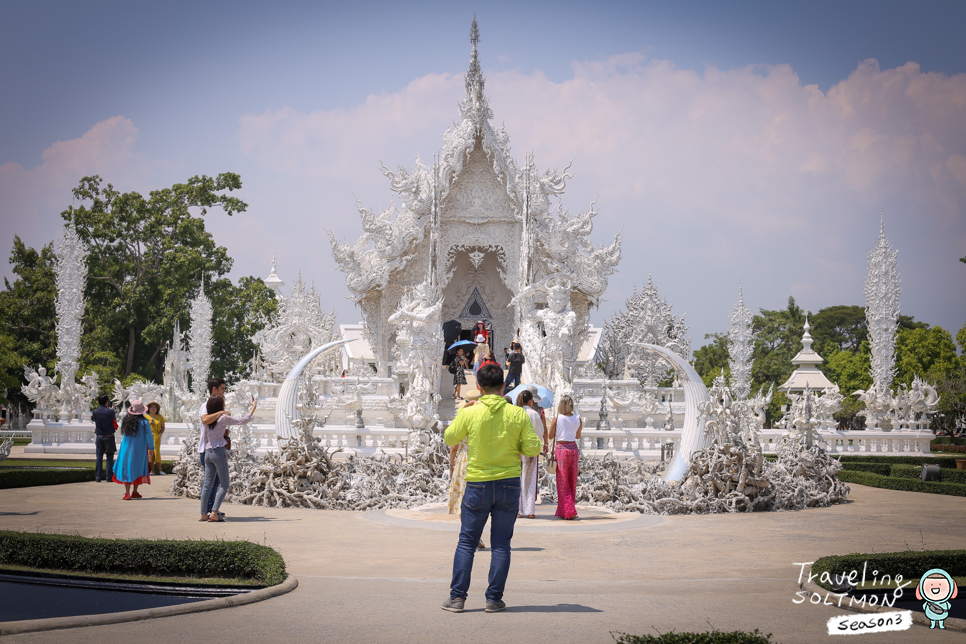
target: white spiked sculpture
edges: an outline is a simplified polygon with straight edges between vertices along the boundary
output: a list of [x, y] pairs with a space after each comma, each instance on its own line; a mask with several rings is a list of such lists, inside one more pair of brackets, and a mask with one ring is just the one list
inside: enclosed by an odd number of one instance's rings
[[191, 366], [192, 386], [193, 392], [197, 395], [205, 395], [212, 356], [212, 316], [213, 312], [211, 302], [204, 292], [203, 281], [198, 294], [192, 301], [190, 307], [190, 343], [189, 354]]
[[64, 235], [59, 247], [55, 267], [58, 295], [56, 303], [57, 362], [56, 369], [61, 375], [60, 397], [62, 405], [60, 414], [62, 420], [68, 420], [77, 405], [75, 398], [83, 393], [75, 384], [75, 377], [78, 370], [81, 347], [82, 320], [86, 304], [84, 296], [87, 274], [86, 259], [88, 252], [73, 226], [68, 224], [64, 230]]
[[887, 414], [891, 397], [891, 387], [895, 372], [895, 347], [899, 313], [900, 278], [897, 266], [897, 251], [893, 250], [884, 233], [884, 220], [880, 219], [880, 234], [874, 247], [868, 254], [868, 266], [864, 291], [867, 303], [866, 315], [871, 347], [871, 373], [873, 384], [871, 391], [865, 393], [866, 417], [874, 426], [878, 426]]
[[741, 400], [746, 399], [750, 394], [751, 373], [753, 352], [752, 341], [752, 312], [743, 304], [743, 289], [739, 286], [739, 300], [731, 312], [729, 320], [729, 364], [731, 375], [731, 389], [736, 399]]

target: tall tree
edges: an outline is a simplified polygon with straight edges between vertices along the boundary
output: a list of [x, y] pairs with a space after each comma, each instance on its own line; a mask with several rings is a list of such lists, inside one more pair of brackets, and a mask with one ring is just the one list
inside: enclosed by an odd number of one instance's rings
[[277, 311], [277, 302], [272, 291], [257, 277], [242, 277], [236, 287], [227, 279], [217, 280], [208, 291], [215, 312], [212, 329], [214, 342], [211, 372], [212, 377], [250, 376], [250, 362], [257, 348], [251, 339], [256, 332], [275, 320]]
[[726, 376], [730, 376], [728, 339], [728, 335], [723, 333], [705, 334], [705, 340], [711, 340], [711, 342], [694, 351], [692, 364], [704, 382], [706, 386], [710, 387], [717, 376], [721, 375], [723, 368]]
[[8, 357], [8, 361], [20, 363], [13, 374], [19, 384], [24, 364], [41, 365], [53, 372], [56, 350], [55, 320], [56, 284], [54, 265], [56, 258], [52, 241], [38, 251], [25, 245], [19, 236], [15, 236], [13, 247], [9, 258], [13, 273], [18, 277], [12, 282], [4, 278], [5, 290], [0, 293], [0, 333], [10, 338], [13, 352], [18, 358]]
[[819, 354], [824, 356], [828, 353], [833, 353], [832, 349], [857, 352], [864, 341], [868, 341], [868, 330], [865, 309], [860, 306], [837, 305], [821, 309], [811, 317], [810, 323], [812, 328], [811, 333], [814, 339], [814, 347]]
[[124, 376], [135, 372], [160, 381], [163, 365], [160, 354], [171, 333], [175, 319], [183, 317], [188, 299], [197, 289], [201, 279], [208, 283], [230, 271], [232, 262], [225, 248], [217, 245], [205, 228], [203, 218], [211, 207], [219, 207], [228, 215], [246, 210], [247, 204], [223, 193], [241, 189], [241, 180], [237, 174], [225, 173], [214, 179], [206, 176], [193, 177], [185, 183], [154, 191], [146, 198], [136, 192], [120, 193], [109, 183], [104, 189], [100, 176], [84, 177], [73, 191], [74, 197], [83, 203], [80, 207], [72, 206], [62, 213], [63, 219], [74, 223], [78, 233], [89, 246], [89, 313], [98, 325], [111, 330], [103, 339], [122, 363]]

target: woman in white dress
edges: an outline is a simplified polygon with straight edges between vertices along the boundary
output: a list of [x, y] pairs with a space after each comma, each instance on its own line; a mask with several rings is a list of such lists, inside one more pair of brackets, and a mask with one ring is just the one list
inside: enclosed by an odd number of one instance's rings
[[[530, 519], [534, 519], [538, 482], [538, 472], [539, 456], [528, 457], [521, 454], [521, 488], [518, 518], [525, 516]], [[535, 407], [541, 399], [537, 394], [525, 389], [518, 395], [516, 405], [524, 408], [531, 422], [534, 432], [542, 445], [542, 451], [546, 451], [547, 439], [547, 428], [545, 422]]]

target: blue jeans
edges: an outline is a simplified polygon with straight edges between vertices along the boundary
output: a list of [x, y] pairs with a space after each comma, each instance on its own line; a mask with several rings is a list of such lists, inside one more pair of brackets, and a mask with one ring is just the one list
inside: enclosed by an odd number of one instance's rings
[[519, 373], [515, 374], [511, 371], [509, 371], [505, 381], [504, 392], [503, 390], [504, 395], [510, 391], [517, 386], [521, 385], [521, 374]]
[[485, 594], [487, 601], [496, 602], [502, 600], [510, 565], [510, 544], [519, 507], [520, 489], [520, 479], [518, 477], [484, 482], [467, 482], [461, 506], [461, 530], [454, 558], [451, 594], [452, 599], [466, 599], [469, 589], [474, 558], [487, 518], [491, 516], [491, 560], [489, 574], [489, 584]]
[[[207, 495], [206, 511], [202, 513], [210, 514], [213, 507], [217, 491], [220, 486], [220, 479], [216, 469], [215, 477]], [[206, 467], [205, 452], [200, 452], [199, 455], [202, 468], [206, 472]], [[205, 473], [203, 481], [201, 498], [206, 498], [204, 494], [204, 478], [208, 478]]]
[[[116, 451], [116, 444], [114, 435], [107, 436], [95, 435], [96, 462], [95, 469], [95, 480], [99, 481], [104, 480], [113, 480], [113, 469], [114, 455]], [[102, 459], [106, 454], [107, 464], [107, 474], [105, 478], [104, 474]]]

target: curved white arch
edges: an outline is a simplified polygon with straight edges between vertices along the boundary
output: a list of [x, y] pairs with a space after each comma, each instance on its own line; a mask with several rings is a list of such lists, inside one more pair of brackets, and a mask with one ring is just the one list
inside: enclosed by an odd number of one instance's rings
[[685, 419], [679, 448], [661, 479], [667, 482], [680, 481], [687, 469], [692, 453], [704, 447], [705, 424], [698, 412], [698, 402], [709, 401], [708, 391], [701, 378], [690, 364], [680, 356], [665, 348], [657, 345], [631, 342], [630, 344], [658, 352], [682, 370], [688, 376], [688, 381], [683, 383], [685, 403]]
[[296, 406], [296, 401], [298, 389], [298, 379], [306, 366], [314, 359], [320, 355], [354, 340], [350, 339], [331, 342], [314, 349], [304, 356], [291, 370], [280, 388], [276, 409], [275, 418], [276, 434], [283, 438], [294, 438], [295, 434], [291, 421], [298, 418], [298, 412]]

